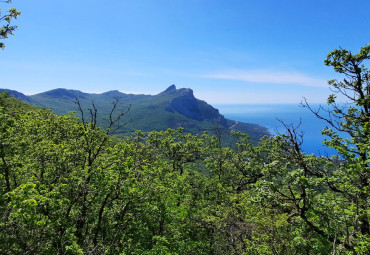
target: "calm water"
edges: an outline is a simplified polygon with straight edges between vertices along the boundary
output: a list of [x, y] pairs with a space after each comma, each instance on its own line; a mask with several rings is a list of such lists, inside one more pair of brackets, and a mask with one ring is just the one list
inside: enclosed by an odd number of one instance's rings
[[[285, 105], [279, 104], [271, 104], [269, 105], [217, 105], [214, 107], [218, 108], [221, 114], [230, 119], [250, 123], [255, 123], [267, 127], [272, 135], [279, 133], [284, 133], [284, 127], [278, 120], [282, 120], [284, 123], [289, 124], [297, 125], [301, 122], [299, 130], [304, 133], [302, 149], [308, 154], [313, 153], [317, 155], [331, 155], [336, 154], [334, 150], [326, 147], [321, 144], [325, 138], [320, 131], [327, 126], [324, 121], [318, 119], [306, 108], [301, 107], [298, 105], [289, 104]], [[320, 105], [310, 105], [314, 108], [316, 108]]]

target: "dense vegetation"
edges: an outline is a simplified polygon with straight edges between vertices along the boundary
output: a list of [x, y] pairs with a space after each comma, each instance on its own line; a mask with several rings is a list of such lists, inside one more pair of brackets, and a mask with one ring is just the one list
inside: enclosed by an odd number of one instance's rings
[[[47, 109], [39, 109], [3, 94], [0, 98], [0, 254], [270, 254], [369, 254], [370, 237], [369, 222], [369, 161], [370, 73], [361, 63], [369, 58], [370, 46], [365, 46], [356, 56], [346, 50], [333, 50], [324, 62], [347, 77], [342, 81], [330, 81], [333, 87], [353, 102], [344, 108], [336, 104], [334, 94], [329, 97], [328, 104], [332, 107], [327, 118], [328, 128], [322, 132], [330, 138], [325, 143], [338, 151], [340, 157], [327, 158], [304, 154], [300, 149], [300, 136], [294, 128], [287, 126], [287, 134], [263, 138], [257, 146], [252, 145], [247, 135], [233, 132], [234, 146], [224, 147], [217, 136], [185, 134], [182, 129], [151, 132], [147, 135], [137, 130], [129, 139], [120, 140], [109, 135], [114, 125], [104, 131], [96, 125], [95, 115], [91, 114], [91, 121], [80, 121], [73, 115], [58, 116]], [[342, 138], [335, 130], [348, 133], [348, 138]], [[320, 112], [313, 112], [321, 118]]]

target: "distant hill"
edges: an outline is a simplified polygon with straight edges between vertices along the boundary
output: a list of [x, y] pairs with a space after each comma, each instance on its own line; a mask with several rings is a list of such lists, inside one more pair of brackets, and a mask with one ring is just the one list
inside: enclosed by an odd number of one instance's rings
[[30, 96], [27, 96], [17, 91], [4, 89], [0, 89], [0, 92], [5, 91], [19, 99], [39, 107], [46, 107], [51, 109], [58, 114], [67, 114], [71, 112], [76, 112], [76, 115], [80, 117], [76, 100], [77, 98], [87, 116], [93, 103], [98, 110], [98, 123], [102, 128], [106, 128], [108, 124], [108, 117], [112, 107], [112, 102], [116, 99], [120, 99], [120, 108], [124, 111], [129, 107], [131, 108], [124, 117], [124, 121], [133, 120], [118, 131], [117, 135], [123, 137], [137, 130], [141, 130], [144, 132], [165, 130], [169, 128], [174, 128], [183, 127], [186, 132], [197, 133], [207, 132], [227, 135], [231, 130], [240, 131], [249, 134], [252, 140], [256, 141], [265, 135], [269, 135], [268, 130], [264, 127], [255, 124], [243, 123], [227, 119], [215, 108], [204, 101], [195, 98], [191, 89], [187, 88], [182, 88], [178, 89], [173, 84], [164, 91], [156, 95], [139, 95], [122, 93], [116, 90], [98, 94], [86, 93], [76, 90], [69, 90], [60, 88]]

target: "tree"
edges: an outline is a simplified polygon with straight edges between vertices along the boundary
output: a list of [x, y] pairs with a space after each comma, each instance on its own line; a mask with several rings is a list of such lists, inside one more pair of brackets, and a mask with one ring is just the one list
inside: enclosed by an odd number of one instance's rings
[[[9, 35], [13, 35], [14, 30], [18, 27], [10, 24], [12, 19], [17, 19], [18, 15], [22, 14], [21, 13], [21, 12], [14, 8], [10, 8], [5, 14], [2, 13], [2, 9], [0, 7], [0, 39], [2, 40], [8, 38]], [[0, 42], [0, 47], [2, 50], [5, 46], [6, 45], [2, 42]], [[0, 1], [1, 2], [7, 3], [11, 3], [13, 1], [9, 0], [5, 0], [7, 1]]]
[[[324, 117], [317, 111], [313, 111], [317, 117], [326, 121], [330, 125], [323, 132], [324, 135], [328, 136], [332, 139], [324, 142], [326, 145], [337, 150], [346, 162], [344, 164], [347, 177], [345, 183], [351, 187], [351, 192], [346, 192], [348, 196], [355, 200], [357, 207], [357, 215], [359, 219], [359, 234], [368, 236], [370, 234], [369, 215], [369, 209], [368, 205], [369, 201], [370, 173], [370, 71], [363, 63], [370, 59], [370, 45], [361, 48], [359, 53], [355, 54], [345, 49], [336, 49], [328, 54], [325, 64], [328, 66], [332, 66], [335, 71], [346, 76], [342, 81], [330, 80], [329, 83], [332, 87], [333, 91], [340, 94], [349, 100], [349, 104], [340, 104], [336, 103], [336, 94], [329, 95], [328, 102], [332, 110], [328, 112], [330, 117]], [[348, 138], [343, 138], [337, 131], [348, 134]], [[340, 184], [338, 191], [343, 189], [344, 182]]]
[[[323, 143], [336, 150], [340, 154], [330, 158], [305, 155], [300, 148], [303, 140], [295, 127], [286, 125], [287, 134], [266, 140], [259, 146], [265, 146], [269, 151], [267, 155], [268, 159], [262, 172], [263, 177], [257, 182], [255, 194], [260, 201], [267, 204], [279, 213], [287, 213], [290, 224], [295, 225], [297, 242], [302, 245], [300, 252], [320, 254], [337, 253], [345, 252], [351, 254], [368, 254], [370, 241], [369, 213], [370, 171], [370, 126], [369, 122], [370, 114], [370, 73], [363, 63], [370, 59], [370, 45], [366, 45], [356, 54], [344, 49], [337, 49], [329, 53], [325, 61], [326, 66], [332, 66], [335, 71], [346, 76], [341, 80], [334, 80], [328, 81], [334, 93], [328, 97], [328, 108], [322, 107], [315, 111], [305, 100], [303, 105], [308, 108], [319, 118], [327, 122], [328, 126], [321, 132], [330, 138]], [[349, 101], [345, 103], [336, 102], [338, 93]]]

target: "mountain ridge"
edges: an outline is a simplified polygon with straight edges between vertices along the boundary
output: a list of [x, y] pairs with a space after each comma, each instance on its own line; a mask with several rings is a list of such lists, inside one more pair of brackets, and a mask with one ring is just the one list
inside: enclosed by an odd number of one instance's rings
[[183, 127], [185, 132], [196, 133], [201, 133], [205, 131], [212, 133], [222, 129], [224, 133], [228, 133], [232, 130], [239, 131], [249, 134], [252, 140], [258, 141], [263, 135], [269, 135], [268, 130], [260, 125], [240, 122], [227, 119], [215, 108], [206, 102], [195, 98], [192, 88], [178, 88], [173, 84], [163, 91], [155, 95], [133, 94], [129, 94], [123, 93], [117, 90], [113, 90], [97, 94], [93, 93], [87, 93], [76, 90], [72, 90], [61, 88], [55, 89], [29, 96], [27, 96], [18, 91], [6, 89], [0, 89], [0, 92], [6, 91], [11, 95], [21, 100], [39, 107], [45, 107], [49, 108], [58, 114], [67, 114], [74, 111], [79, 118], [78, 106], [75, 103], [77, 99], [85, 112], [94, 105], [98, 111], [100, 117], [98, 123], [102, 128], [106, 128], [110, 111], [114, 100], [120, 100], [122, 109], [131, 109], [125, 116], [128, 120], [132, 120], [131, 124], [126, 126], [119, 132], [118, 136], [125, 136], [133, 132], [138, 129], [147, 132], [154, 130], [160, 131], [169, 128], [174, 128]]

